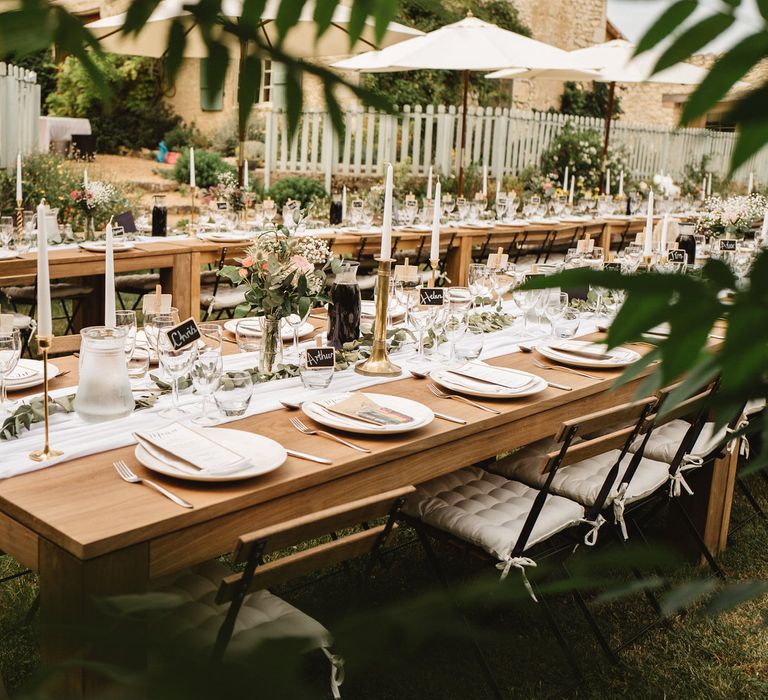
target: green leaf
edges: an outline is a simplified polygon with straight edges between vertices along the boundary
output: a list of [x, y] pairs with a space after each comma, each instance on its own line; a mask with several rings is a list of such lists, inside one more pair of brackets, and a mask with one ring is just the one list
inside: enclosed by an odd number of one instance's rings
[[280, 2], [275, 22], [278, 30], [279, 39], [278, 43], [282, 43], [288, 31], [295, 26], [299, 19], [305, 4], [306, 0], [291, 0]]
[[669, 617], [691, 605], [702, 598], [712, 593], [716, 588], [718, 584], [716, 580], [710, 579], [694, 580], [678, 585], [663, 597], [660, 602], [661, 610], [664, 616]]
[[229, 60], [229, 50], [224, 44], [215, 40], [211, 39], [206, 41], [208, 52], [208, 57], [205, 65], [206, 77], [209, 89], [214, 92], [221, 88], [225, 78]]
[[681, 124], [685, 124], [707, 112], [755, 65], [768, 54], [768, 33], [763, 31], [744, 38], [718, 59], [702, 82], [691, 95], [684, 107], [681, 117]]
[[756, 0], [756, 3], [761, 15], [764, 19], [768, 20], [768, 0]]
[[252, 29], [258, 28], [261, 24], [261, 20], [266, 4], [266, 0], [244, 0], [241, 15], [239, 22], [242, 25]]
[[126, 13], [126, 18], [122, 31], [126, 34], [138, 34], [144, 26], [151, 15], [159, 4], [159, 0], [132, 0], [128, 6]]
[[238, 111], [239, 125], [243, 126], [247, 124], [248, 118], [259, 93], [261, 84], [262, 66], [261, 59], [253, 53], [249, 53], [241, 57], [239, 68], [238, 83]]
[[395, 18], [398, 8], [398, 0], [378, 0], [375, 12], [375, 35], [376, 45], [380, 44], [386, 33], [389, 23]]
[[338, 0], [316, 0], [315, 9], [313, 18], [317, 26], [316, 37], [318, 38], [329, 28], [335, 10], [338, 4]]
[[293, 138], [299, 123], [303, 102], [303, 93], [300, 81], [296, 71], [289, 67], [286, 73], [286, 81], [285, 85], [286, 93], [286, 111], [289, 139]]
[[754, 155], [763, 148], [768, 141], [768, 121], [761, 122], [756, 122], [742, 123], [733, 152], [728, 174], [730, 175]]
[[356, 44], [360, 37], [364, 29], [366, 20], [369, 15], [373, 14], [373, 0], [355, 0], [351, 8], [349, 22], [347, 28], [350, 38], [350, 48]]
[[681, 0], [672, 5], [664, 11], [645, 33], [638, 43], [636, 49], [636, 54], [642, 53], [652, 48], [665, 39], [694, 12], [698, 5], [697, 0]]
[[675, 65], [690, 57], [716, 38], [732, 25], [736, 17], [732, 14], [717, 13], [702, 20], [679, 35], [672, 44], [663, 52], [654, 69], [654, 74]]
[[760, 597], [768, 593], [768, 581], [740, 581], [728, 584], [712, 598], [706, 608], [707, 615], [714, 615], [728, 611], [747, 601]]
[[171, 25], [168, 36], [168, 45], [165, 58], [166, 72], [171, 85], [175, 84], [175, 79], [182, 64], [184, 56], [184, 51], [186, 44], [186, 33], [182, 22], [178, 20], [174, 20]]

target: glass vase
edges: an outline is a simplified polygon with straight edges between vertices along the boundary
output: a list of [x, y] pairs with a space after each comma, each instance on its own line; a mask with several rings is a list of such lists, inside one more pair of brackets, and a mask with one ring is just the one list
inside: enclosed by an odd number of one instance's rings
[[283, 360], [283, 350], [281, 334], [281, 319], [276, 317], [266, 316], [262, 318], [261, 327], [261, 351], [259, 357], [259, 372], [262, 374], [272, 374], [277, 371], [278, 365], [282, 364]]
[[96, 232], [94, 220], [92, 216], [86, 216], [85, 222], [84, 239], [87, 241], [92, 241], [96, 240]]

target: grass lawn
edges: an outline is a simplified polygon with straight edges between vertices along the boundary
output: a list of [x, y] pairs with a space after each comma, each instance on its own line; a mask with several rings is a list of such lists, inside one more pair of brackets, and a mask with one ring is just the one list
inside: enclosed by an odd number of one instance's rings
[[[749, 601], [726, 613], [711, 618], [695, 608], [666, 627], [659, 626], [623, 654], [623, 666], [616, 668], [606, 663], [568, 594], [548, 598], [588, 678], [581, 686], [575, 683], [536, 607], [530, 604], [508, 607], [486, 607], [472, 612], [472, 618], [484, 636], [483, 644], [499, 683], [513, 697], [567, 697], [599, 700], [621, 698], [723, 698], [764, 699], [768, 694], [768, 596]], [[419, 646], [405, 628], [392, 643], [392, 651], [373, 668], [357, 675], [350, 670], [344, 689], [344, 697], [370, 700], [490, 697], [475, 662], [463, 644], [441, 640]], [[0, 668], [12, 693], [39, 664], [37, 616], [29, 626], [23, 621], [38, 589], [34, 575], [12, 581], [0, 588]], [[424, 555], [409, 532], [402, 532], [385, 568], [378, 568], [364, 606], [367, 611], [400, 605], [412, 595], [429, 591], [435, 585]], [[343, 570], [321, 573], [279, 592], [286, 598], [331, 627], [355, 593], [355, 579]], [[731, 580], [768, 579], [768, 530], [756, 520], [737, 533], [727, 551], [720, 562]], [[642, 596], [636, 595], [594, 608], [614, 642], [651, 620], [652, 612]], [[440, 546], [437, 551], [455, 585], [477, 576], [496, 576], [493, 567], [479, 565], [451, 548]], [[671, 577], [679, 582], [707, 572], [679, 566]], [[318, 697], [323, 697], [328, 685], [325, 665], [317, 664]], [[733, 515], [737, 522], [752, 512], [738, 495]], [[8, 557], [0, 558], [0, 576], [18, 570], [18, 565]], [[762, 480], [751, 478], [764, 499], [768, 496]], [[520, 585], [514, 570], [506, 584]]]

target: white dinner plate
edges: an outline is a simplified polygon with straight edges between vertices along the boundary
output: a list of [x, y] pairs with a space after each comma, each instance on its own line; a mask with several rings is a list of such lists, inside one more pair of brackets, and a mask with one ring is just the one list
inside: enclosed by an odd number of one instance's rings
[[[258, 318], [249, 318], [245, 319], [231, 319], [225, 322], [224, 329], [236, 336], [237, 323], [245, 322], [248, 333], [254, 336], [261, 336], [261, 330]], [[293, 340], [293, 329], [287, 321], [283, 319], [281, 325], [281, 338], [284, 340]], [[312, 334], [315, 330], [314, 325], [306, 321], [299, 327], [299, 337], [302, 338]]]
[[7, 249], [0, 249], [0, 260], [5, 260], [18, 258], [19, 254], [15, 251]]
[[500, 369], [524, 380], [529, 380], [527, 384], [518, 389], [494, 385], [451, 373], [449, 369], [438, 369], [431, 372], [430, 377], [439, 385], [449, 390], [477, 397], [492, 398], [517, 398], [530, 396], [544, 391], [548, 386], [547, 381], [531, 373], [510, 369], [491, 366], [495, 369]]
[[396, 396], [368, 393], [363, 394], [382, 406], [405, 414], [412, 417], [412, 421], [398, 425], [387, 425], [381, 426], [340, 416], [325, 410], [324, 406], [342, 401], [349, 397], [351, 393], [341, 393], [328, 396], [312, 401], [307, 401], [302, 404], [302, 410], [308, 417], [325, 426], [350, 432], [375, 435], [385, 435], [409, 432], [425, 426], [434, 421], [434, 414], [431, 409], [424, 405], [415, 401]]
[[585, 216], [565, 216], [561, 218], [561, 222], [577, 223], [589, 221], [589, 217]]
[[550, 225], [560, 223], [560, 219], [555, 218], [551, 218], [533, 217], [528, 222], [529, 224], [542, 225]]
[[[106, 252], [106, 240], [99, 240], [97, 241], [88, 241], [79, 243], [79, 247], [90, 252], [102, 253]], [[134, 245], [133, 241], [115, 240], [113, 243], [113, 252], [120, 252], [132, 249]]]
[[180, 479], [205, 482], [221, 482], [248, 479], [268, 473], [280, 467], [287, 459], [286, 450], [276, 441], [260, 435], [240, 430], [221, 428], [204, 428], [199, 430], [225, 447], [252, 460], [252, 465], [245, 469], [227, 473], [182, 471], [171, 466], [148, 452], [138, 444], [135, 448], [135, 456], [140, 463], [147, 468], [158, 473]]
[[237, 232], [225, 233], [214, 232], [210, 233], [201, 233], [198, 237], [203, 240], [207, 240], [212, 242], [229, 243], [234, 243], [249, 242], [254, 238], [254, 234], [247, 232]]
[[[44, 380], [43, 373], [43, 365], [42, 361], [27, 359], [21, 359], [7, 380], [6, 383], [8, 391], [18, 391], [23, 389], [32, 388], [42, 384]], [[56, 377], [59, 373], [58, 367], [52, 363], [48, 362], [48, 375], [49, 381]]]
[[631, 217], [630, 215], [622, 214], [611, 214], [601, 217], [606, 220], [625, 221], [629, 220]]
[[[559, 343], [555, 346], [545, 345], [537, 345], [535, 349], [545, 358], [564, 364], [580, 367], [598, 369], [602, 368], [613, 369], [625, 367], [637, 361], [642, 356], [638, 353], [625, 347], [614, 348], [609, 350], [603, 345], [585, 341], [570, 340]], [[611, 360], [594, 359], [567, 354], [567, 348], [578, 350], [589, 351], [611, 355]], [[563, 350], [558, 350], [559, 346]]]
[[496, 224], [493, 222], [460, 222], [459, 226], [474, 229], [482, 229], [493, 228]]
[[[361, 316], [365, 318], [375, 318], [375, 302], [371, 300], [363, 300], [361, 303]], [[396, 304], [390, 308], [390, 316], [394, 319], [398, 319], [404, 317], [406, 309], [403, 305]]]

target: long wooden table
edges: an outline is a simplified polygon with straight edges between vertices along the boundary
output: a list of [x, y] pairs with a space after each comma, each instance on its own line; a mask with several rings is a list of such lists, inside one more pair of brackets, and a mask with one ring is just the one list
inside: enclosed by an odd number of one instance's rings
[[[215, 243], [198, 239], [157, 239], [150, 242], [136, 243], [131, 250], [115, 254], [115, 270], [117, 274], [159, 268], [163, 288], [173, 294], [174, 304], [182, 317], [200, 317], [200, 281], [198, 273], [203, 265], [215, 265], [220, 258], [222, 249], [227, 248], [227, 255], [230, 259], [240, 255], [246, 246], [242, 244]], [[442, 253], [446, 261], [446, 273], [453, 285], [465, 285], [474, 250], [479, 246], [487, 247], [489, 252], [494, 251], [497, 244], [513, 235], [527, 233], [532, 236], [583, 228], [598, 239], [604, 250], [610, 250], [611, 240], [627, 230], [640, 230], [643, 224], [639, 218], [628, 221], [606, 221], [596, 220], [586, 223], [534, 224], [523, 226], [500, 226], [493, 229], [461, 228], [446, 227], [441, 233]], [[52, 247], [48, 253], [51, 280], [83, 280], [83, 284], [96, 288], [94, 293], [81, 309], [82, 325], [100, 324], [103, 318], [103, 294], [104, 255], [77, 248], [59, 249]], [[360, 255], [362, 245], [370, 258], [379, 249], [380, 234], [361, 232], [355, 233], [322, 234], [331, 244], [335, 254], [355, 259]], [[27, 253], [16, 259], [0, 260], [0, 287], [18, 284], [33, 284], [36, 271], [36, 253]], [[395, 252], [414, 246], [429, 247], [429, 233], [412, 231], [395, 231]]]
[[[111, 464], [121, 458], [141, 475], [150, 475], [135, 459], [132, 446], [97, 454], [0, 482], [0, 548], [39, 573], [43, 622], [42, 655], [45, 662], [65, 658], [76, 652], [71, 636], [60, 630], [68, 624], [80, 622], [88, 616], [92, 596], [146, 591], [155, 579], [230, 551], [238, 534], [349, 501], [429, 479], [554, 434], [560, 422], [622, 402], [633, 396], [642, 377], [610, 392], [616, 372], [604, 372], [596, 379], [549, 371], [548, 379], [573, 386], [572, 392], [551, 388], [534, 397], [493, 402], [502, 412], [497, 416], [457, 402], [449, 402], [431, 395], [424, 380], [406, 378], [376, 387], [373, 391], [410, 398], [468, 420], [465, 426], [439, 420], [411, 434], [378, 438], [355, 437], [373, 451], [364, 455], [326, 440], [296, 432], [289, 423], [291, 411], [279, 410], [239, 420], [226, 426], [263, 434], [295, 449], [329, 457], [334, 461], [328, 467], [289, 457], [283, 467], [260, 478], [218, 485], [192, 483], [151, 475], [194, 504], [194, 510], [184, 510], [145, 487], [124, 483], [115, 472]], [[706, 537], [714, 551], [724, 546], [735, 465], [731, 459], [716, 464], [709, 487], [696, 491], [704, 506]], [[71, 668], [66, 677], [66, 690], [75, 696], [94, 694], [100, 681], [91, 671]], [[537, 372], [533, 355], [517, 353], [491, 360], [492, 364]], [[77, 359], [67, 358], [55, 361], [69, 375], [53, 380], [52, 389], [77, 384]], [[237, 351], [229, 342], [226, 351]]]

